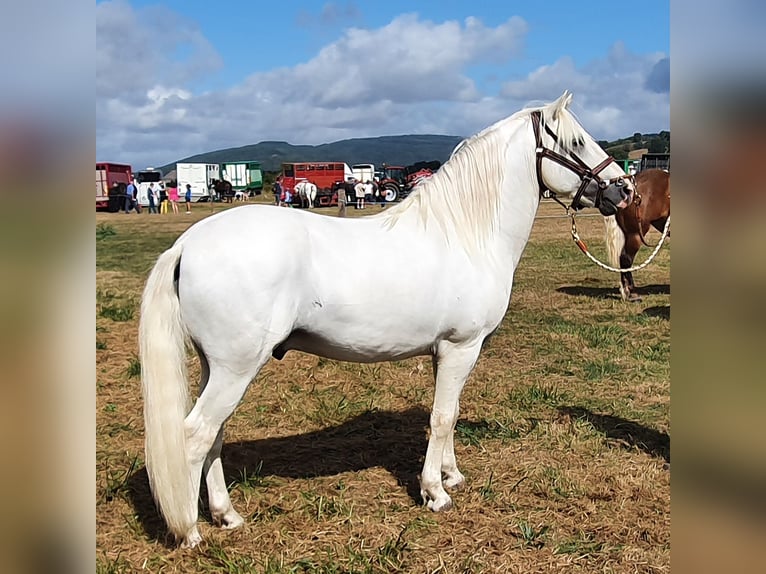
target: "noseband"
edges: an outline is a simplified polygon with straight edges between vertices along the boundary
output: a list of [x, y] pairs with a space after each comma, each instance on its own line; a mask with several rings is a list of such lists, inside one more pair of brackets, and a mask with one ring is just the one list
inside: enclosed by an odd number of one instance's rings
[[[598, 174], [614, 161], [613, 157], [609, 156], [592, 169], [572, 151], [567, 152], [570, 157], [562, 155], [544, 146], [541, 133], [542, 115], [541, 110], [534, 110], [531, 115], [536, 144], [536, 171], [540, 196], [552, 198], [567, 209], [580, 209], [580, 199], [592, 180], [597, 182], [598, 188], [594, 202], [594, 207], [598, 208], [603, 198], [603, 192], [610, 184], [623, 181], [624, 177], [619, 177], [604, 181]], [[580, 177], [581, 183], [568, 208], [557, 198], [555, 193], [544, 184], [542, 177], [542, 164], [543, 158], [548, 158], [573, 172]], [[545, 131], [558, 143], [558, 136], [545, 124]]]

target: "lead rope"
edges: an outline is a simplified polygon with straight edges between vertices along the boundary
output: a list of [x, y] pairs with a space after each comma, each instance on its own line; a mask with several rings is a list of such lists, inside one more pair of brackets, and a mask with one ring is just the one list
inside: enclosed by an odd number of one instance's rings
[[589, 251], [584, 241], [580, 238], [576, 228], [575, 217], [575, 213], [567, 209], [568, 214], [572, 222], [571, 234], [576, 244], [581, 251], [598, 266], [608, 271], [622, 273], [637, 271], [642, 269], [648, 265], [655, 257], [662, 246], [669, 231], [670, 225], [670, 215], [668, 215], [661, 237], [650, 256], [644, 262], [639, 265], [624, 269], [614, 268], [603, 263], [593, 256]]

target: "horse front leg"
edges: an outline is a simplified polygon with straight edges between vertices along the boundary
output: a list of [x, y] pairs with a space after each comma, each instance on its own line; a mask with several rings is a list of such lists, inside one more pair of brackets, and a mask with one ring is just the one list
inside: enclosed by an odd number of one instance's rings
[[[636, 255], [642, 244], [638, 233], [627, 236], [625, 244], [620, 256], [620, 268], [625, 269], [630, 268], [633, 264]], [[623, 272], [621, 275], [621, 286], [620, 288], [622, 299], [626, 301], [637, 302], [641, 301], [641, 297], [632, 292], [635, 290], [635, 285], [632, 272]]]
[[[453, 488], [462, 484], [464, 479], [457, 466], [454, 451], [453, 434], [459, 411], [459, 398], [466, 380], [475, 364], [481, 348], [481, 340], [458, 344], [442, 341], [438, 346], [434, 357], [435, 373], [435, 389], [433, 406], [430, 418], [430, 435], [423, 469], [420, 477], [421, 495], [428, 508], [436, 512], [448, 510], [452, 507], [452, 500], [445, 490], [444, 485]], [[446, 482], [442, 484], [442, 471], [446, 476]]]

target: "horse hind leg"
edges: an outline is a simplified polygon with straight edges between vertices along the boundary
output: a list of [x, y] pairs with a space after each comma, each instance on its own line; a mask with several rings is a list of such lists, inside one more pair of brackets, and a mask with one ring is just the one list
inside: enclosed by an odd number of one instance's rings
[[[208, 492], [209, 508], [214, 523], [225, 528], [234, 528], [242, 524], [245, 520], [233, 509], [226, 484], [220, 456], [222, 446], [224, 425], [222, 424], [203, 465], [203, 473], [205, 477]], [[206, 357], [199, 348], [196, 348], [201, 363], [200, 395], [206, 387], [210, 376], [209, 364]]]
[[[423, 469], [420, 477], [421, 495], [428, 508], [436, 512], [449, 510], [452, 506], [452, 500], [443, 487], [455, 488], [463, 484], [464, 478], [457, 467], [453, 445], [453, 434], [459, 411], [459, 398], [466, 380], [477, 360], [481, 346], [481, 341], [460, 345], [443, 341], [439, 345], [434, 361], [436, 382], [433, 407], [430, 418], [430, 435]], [[442, 484], [442, 471], [446, 477], [446, 482]]]
[[[223, 433], [223, 426], [241, 400], [249, 384], [269, 357], [269, 352], [265, 350], [252, 362], [252, 368], [246, 371], [239, 369], [230, 369], [225, 364], [215, 363], [209, 364], [209, 375], [200, 396], [185, 420], [185, 447], [194, 492], [199, 492], [203, 466], [209, 491], [210, 510], [215, 522], [229, 528], [241, 525], [243, 521], [233, 508], [227, 491], [220, 458], [220, 449]], [[182, 541], [182, 547], [195, 547], [202, 539], [196, 526]]]
[[222, 425], [210, 450], [203, 465], [203, 475], [205, 476], [208, 493], [209, 508], [213, 523], [226, 529], [233, 529], [243, 524], [244, 520], [234, 508], [231, 502], [223, 471], [220, 455], [222, 448], [224, 425]]

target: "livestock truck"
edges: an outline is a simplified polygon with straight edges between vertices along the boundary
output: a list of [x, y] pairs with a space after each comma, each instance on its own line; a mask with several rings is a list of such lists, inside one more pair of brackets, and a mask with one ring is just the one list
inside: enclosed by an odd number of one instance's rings
[[337, 195], [334, 189], [341, 183], [354, 174], [345, 162], [291, 162], [282, 164], [281, 186], [294, 195], [295, 184], [301, 181], [309, 181], [317, 186], [317, 195], [315, 201], [315, 206], [337, 206]]
[[223, 162], [220, 167], [221, 173], [221, 178], [231, 183], [233, 191], [244, 191], [250, 196], [261, 194], [263, 189], [263, 175], [260, 162], [251, 161]]
[[[96, 209], [108, 209], [111, 211], [118, 211], [124, 204], [124, 199], [125, 187], [130, 183], [132, 176], [132, 169], [131, 165], [106, 162], [96, 163]], [[120, 189], [119, 194], [114, 188], [116, 183]], [[112, 198], [110, 205], [110, 189]]]
[[210, 197], [209, 190], [214, 180], [221, 179], [219, 164], [195, 163], [176, 163], [176, 177], [179, 193], [179, 198], [183, 199], [186, 189], [187, 184], [191, 184], [192, 196], [192, 202], [208, 201]]

